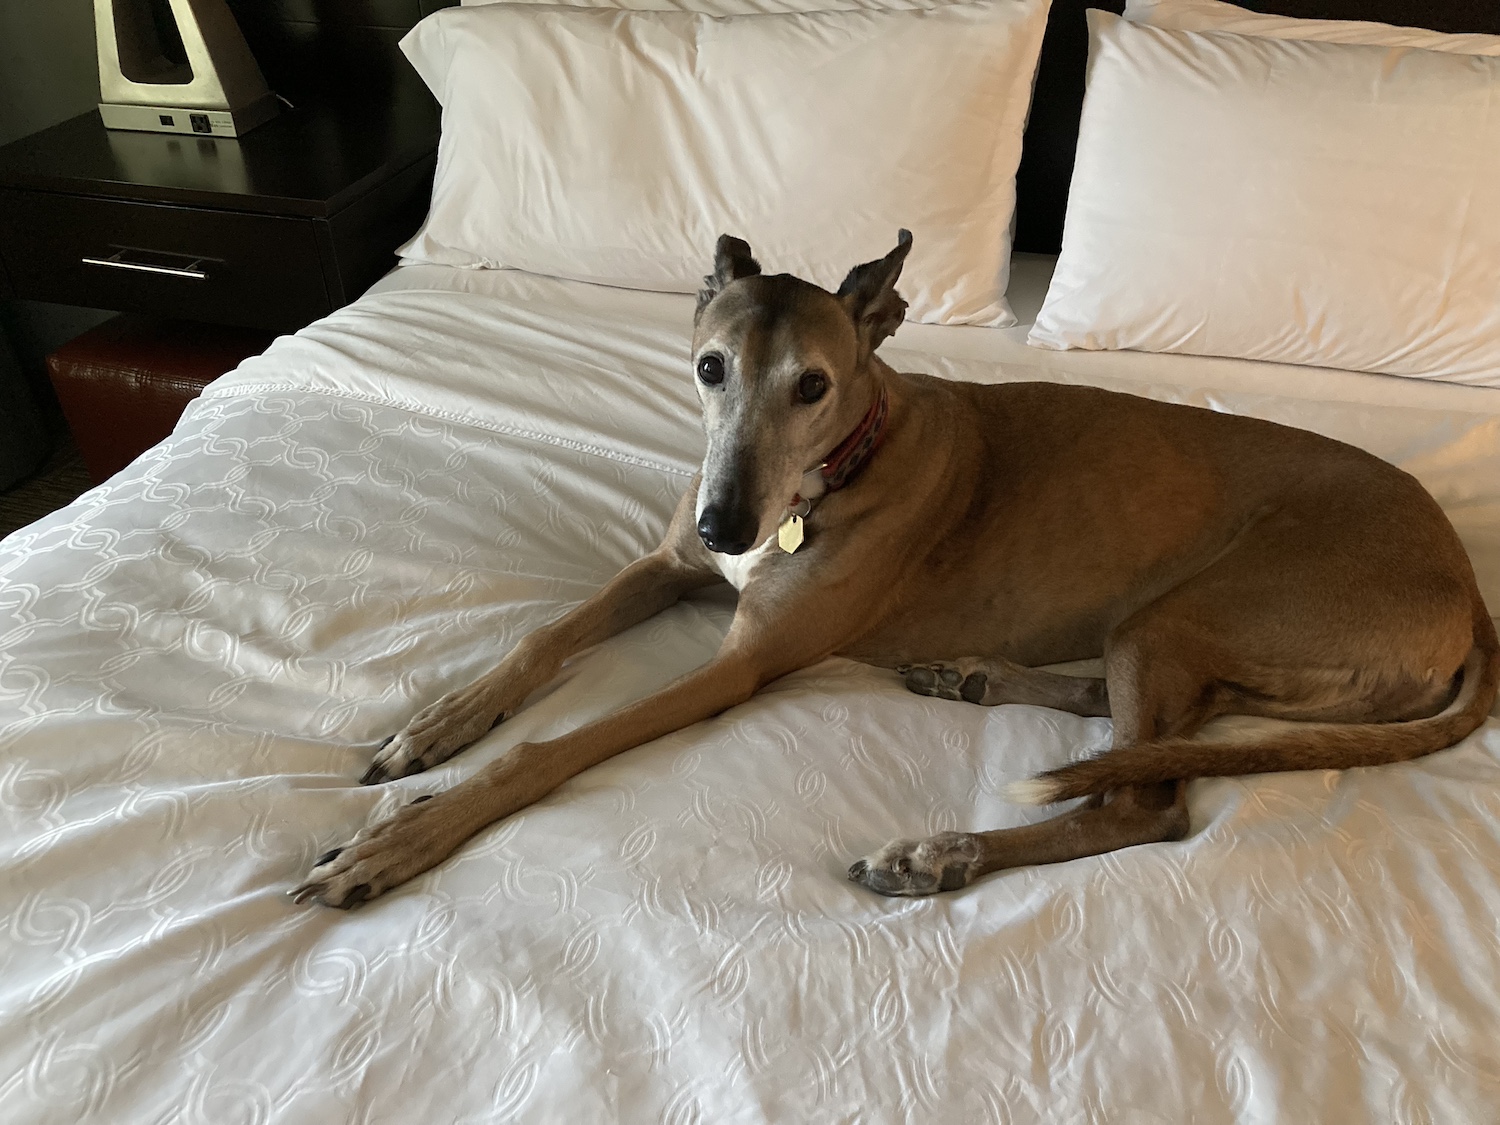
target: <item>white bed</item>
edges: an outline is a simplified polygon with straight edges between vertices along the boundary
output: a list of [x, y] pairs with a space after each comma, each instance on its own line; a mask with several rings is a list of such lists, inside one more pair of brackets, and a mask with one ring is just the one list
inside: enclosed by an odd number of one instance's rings
[[[8, 1123], [652, 1122], [667, 1125], [810, 1122], [1372, 1122], [1418, 1125], [1491, 1120], [1500, 1094], [1500, 720], [1433, 757], [1384, 769], [1194, 782], [1188, 839], [992, 877], [951, 896], [884, 900], [845, 880], [847, 863], [893, 836], [1004, 826], [1048, 814], [1002, 801], [999, 786], [1106, 744], [1109, 723], [1023, 706], [984, 708], [912, 696], [893, 675], [836, 659], [780, 681], [741, 708], [613, 759], [473, 839], [449, 862], [353, 913], [291, 905], [286, 895], [316, 855], [413, 796], [442, 789], [517, 743], [600, 714], [709, 657], [730, 619], [729, 591], [685, 602], [580, 658], [524, 711], [441, 769], [379, 787], [356, 785], [375, 745], [422, 705], [489, 666], [525, 631], [556, 616], [656, 542], [702, 442], [686, 359], [693, 300], [512, 274], [415, 265], [213, 385], [166, 441], [103, 487], [0, 544], [0, 1119]], [[1490, 607], [1500, 606], [1500, 390], [1182, 356], [1042, 352], [1022, 344], [1050, 263], [1022, 257], [1010, 293], [1023, 325], [1007, 331], [906, 325], [883, 352], [894, 364], [972, 380], [1075, 379], [1297, 423], [1365, 446], [1416, 473], [1447, 508], [1470, 550]]]

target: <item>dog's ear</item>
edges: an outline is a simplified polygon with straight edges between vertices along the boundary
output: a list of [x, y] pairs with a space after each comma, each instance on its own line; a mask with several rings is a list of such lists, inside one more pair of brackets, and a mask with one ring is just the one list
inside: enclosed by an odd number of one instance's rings
[[704, 288], [699, 290], [695, 315], [695, 324], [708, 304], [731, 282], [739, 278], [761, 274], [761, 267], [752, 255], [751, 247], [743, 240], [724, 233], [717, 241], [713, 274], [704, 277]]
[[904, 228], [899, 231], [897, 245], [883, 258], [856, 266], [847, 274], [836, 294], [843, 302], [868, 353], [874, 351], [884, 339], [894, 333], [902, 322], [907, 304], [894, 289], [912, 244], [912, 233]]

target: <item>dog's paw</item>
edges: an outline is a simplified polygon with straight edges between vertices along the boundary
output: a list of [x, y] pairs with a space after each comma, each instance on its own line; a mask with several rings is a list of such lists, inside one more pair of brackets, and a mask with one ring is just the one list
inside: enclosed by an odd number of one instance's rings
[[972, 881], [978, 872], [981, 848], [980, 841], [974, 834], [946, 832], [918, 841], [895, 841], [853, 864], [847, 873], [851, 880], [883, 895], [892, 896], [921, 896], [960, 889]]
[[377, 750], [368, 769], [360, 779], [361, 784], [375, 784], [419, 773], [440, 764], [486, 733], [507, 716], [506, 712], [496, 712], [483, 695], [466, 689], [451, 693], [419, 712], [402, 731], [388, 739]]
[[442, 829], [447, 816], [441, 806], [431, 805], [432, 795], [420, 797], [388, 818], [360, 832], [350, 843], [319, 856], [304, 882], [289, 893], [296, 904], [315, 899], [326, 905], [347, 909], [374, 898], [436, 865], [453, 852], [458, 842]]
[[957, 701], [980, 703], [984, 700], [988, 684], [987, 674], [973, 660], [910, 666], [903, 673], [907, 689], [918, 694]]

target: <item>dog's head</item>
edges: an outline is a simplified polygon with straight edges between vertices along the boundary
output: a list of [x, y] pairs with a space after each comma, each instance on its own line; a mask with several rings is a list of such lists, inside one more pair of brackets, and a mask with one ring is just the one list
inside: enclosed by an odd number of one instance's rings
[[901, 230], [896, 247], [884, 257], [852, 268], [835, 294], [790, 275], [764, 275], [745, 241], [724, 234], [717, 243], [714, 267], [698, 297], [693, 345], [694, 372], [708, 440], [697, 504], [698, 532], [711, 551], [742, 554], [768, 537], [807, 472], [857, 426], [878, 392], [870, 361], [875, 350], [900, 324], [907, 304], [894, 289], [912, 242], [910, 232]]

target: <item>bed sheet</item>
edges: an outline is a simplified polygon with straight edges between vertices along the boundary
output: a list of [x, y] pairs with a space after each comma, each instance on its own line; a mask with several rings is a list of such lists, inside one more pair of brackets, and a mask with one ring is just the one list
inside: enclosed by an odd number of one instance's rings
[[[518, 741], [545, 737], [637, 697], [709, 657], [733, 613], [724, 592], [685, 602], [580, 657], [521, 713], [440, 769], [375, 788], [354, 785], [374, 746], [423, 704], [488, 667], [525, 631], [559, 614], [655, 543], [702, 447], [686, 360], [691, 298], [610, 290], [518, 275], [412, 267], [211, 386], [170, 438], [102, 487], [0, 545], [0, 1117], [5, 1122], [662, 1122], [1459, 1122], [1491, 1120], [1500, 1091], [1500, 720], [1431, 758], [1378, 770], [1205, 780], [1191, 785], [1188, 839], [989, 878], [959, 893], [920, 900], [881, 900], [843, 879], [848, 861], [894, 836], [1025, 823], [1047, 814], [1003, 802], [1002, 784], [1106, 745], [1109, 723], [1026, 707], [980, 708], [911, 696], [889, 673], [834, 659], [777, 682], [743, 707], [615, 758], [477, 837], [441, 867], [353, 913], [292, 906], [284, 895], [319, 853], [368, 820], [470, 773]], [[1293, 422], [1372, 448], [1423, 478], [1455, 519], [1495, 609], [1500, 592], [1500, 393], [1367, 376], [1166, 357], [1033, 352], [1005, 333], [905, 326], [884, 355], [955, 379], [1074, 379]], [[1020, 263], [1018, 288], [1045, 275], [1046, 262]]]

